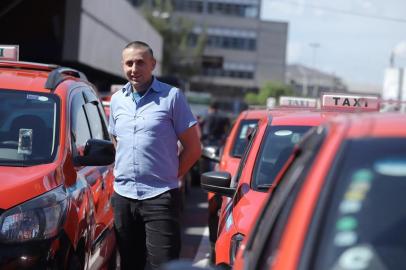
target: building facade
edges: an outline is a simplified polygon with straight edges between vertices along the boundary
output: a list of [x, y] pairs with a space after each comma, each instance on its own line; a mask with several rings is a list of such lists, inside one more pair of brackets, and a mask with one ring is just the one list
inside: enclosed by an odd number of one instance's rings
[[332, 74], [330, 74], [308, 67], [298, 64], [287, 65], [286, 78], [286, 84], [290, 85], [293, 88], [295, 95], [306, 97], [312, 97], [316, 98], [320, 97], [321, 93], [326, 92], [336, 92], [343, 93], [348, 92], [347, 86], [343, 83], [342, 79]]
[[[285, 78], [286, 54], [288, 23], [266, 21], [260, 20], [261, 0], [172, 0], [173, 16], [185, 18], [193, 23], [193, 28], [188, 39], [188, 45], [192, 48], [196, 46], [200, 35], [206, 35], [206, 43], [201, 62], [201, 72], [190, 80], [190, 90], [209, 93], [219, 98], [231, 98], [241, 99], [248, 91], [255, 91], [267, 81], [272, 80], [284, 82]], [[143, 3], [153, 3], [150, 1], [131, 0], [136, 5]]]
[[161, 36], [145, 19], [133, 5], [128, 0], [65, 0], [55, 1], [51, 0], [33, 1], [13, 1], [7, 0], [1, 11], [0, 22], [2, 27], [1, 44], [16, 44], [20, 46], [20, 60], [58, 64], [79, 69], [85, 73], [90, 81], [96, 85], [101, 92], [110, 92], [110, 84], [124, 83], [125, 79], [121, 67], [121, 52], [126, 44], [134, 40], [144, 40], [152, 45], [157, 60], [156, 75], [160, 75], [163, 43]]

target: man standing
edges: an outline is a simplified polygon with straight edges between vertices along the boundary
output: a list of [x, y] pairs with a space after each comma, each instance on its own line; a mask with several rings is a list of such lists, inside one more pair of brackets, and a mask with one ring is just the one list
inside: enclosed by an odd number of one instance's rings
[[[156, 269], [163, 263], [179, 257], [180, 249], [180, 235], [179, 212], [181, 201], [177, 178], [184, 175], [200, 156], [201, 148], [195, 119], [182, 92], [178, 89], [157, 80], [152, 74], [156, 61], [149, 45], [140, 41], [130, 42], [122, 51], [122, 66], [128, 82], [121, 91], [116, 92], [112, 97], [110, 107], [109, 131], [117, 141], [116, 160], [114, 172], [115, 179], [112, 203], [114, 210], [115, 228], [122, 269], [144, 269], [147, 256], [152, 267]], [[183, 150], [178, 157], [178, 140], [182, 143]]]

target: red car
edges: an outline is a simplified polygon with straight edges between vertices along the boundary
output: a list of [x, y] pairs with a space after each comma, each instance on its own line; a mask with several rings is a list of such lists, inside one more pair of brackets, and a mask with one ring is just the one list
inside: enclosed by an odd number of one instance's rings
[[243, 244], [235, 264], [235, 269], [279, 269], [283, 270], [304, 269], [406, 269], [406, 245], [405, 228], [406, 212], [402, 206], [406, 204], [405, 190], [406, 189], [406, 115], [396, 114], [372, 113], [342, 116], [332, 119], [313, 131], [294, 151], [278, 179], [279, 183], [268, 197], [265, 207], [258, 216], [258, 222], [251, 231], [248, 241]]
[[212, 191], [216, 191], [222, 195], [234, 196], [231, 204], [230, 202], [227, 207], [220, 217], [218, 238], [216, 242], [216, 258], [215, 262], [217, 265], [224, 264], [232, 266], [238, 248], [245, 235], [246, 235], [260, 204], [265, 198], [268, 190], [271, 185], [274, 178], [287, 159], [293, 148], [294, 144], [298, 142], [303, 134], [313, 126], [319, 125], [323, 119], [322, 114], [302, 111], [283, 110], [275, 111], [269, 111], [268, 116], [260, 121], [248, 149], [240, 164], [239, 170], [236, 175], [235, 184], [231, 183], [231, 175], [226, 172], [221, 172], [207, 173], [202, 176], [202, 187]]
[[[113, 212], [110, 203], [110, 197], [113, 191], [113, 166], [115, 151], [106, 128], [106, 121], [101, 103], [97, 97], [95, 89], [81, 72], [68, 68], [52, 65], [14, 61], [0, 61], [0, 260], [0, 269], [100, 269], [115, 266], [115, 237], [113, 227]], [[7, 55], [17, 48], [1, 47], [2, 55]]]
[[[256, 127], [260, 118], [267, 117], [268, 114], [266, 110], [250, 110], [241, 112], [235, 121], [227, 138], [221, 154], [217, 170], [229, 172], [233, 176], [235, 175], [238, 167], [238, 165], [248, 143], [247, 135]], [[209, 218], [208, 222], [210, 239], [212, 243], [212, 259], [214, 260], [215, 255], [214, 250], [214, 244], [217, 238], [218, 218], [218, 214], [222, 205], [223, 200], [229, 201], [229, 198], [218, 195], [212, 192], [208, 192], [208, 200]]]

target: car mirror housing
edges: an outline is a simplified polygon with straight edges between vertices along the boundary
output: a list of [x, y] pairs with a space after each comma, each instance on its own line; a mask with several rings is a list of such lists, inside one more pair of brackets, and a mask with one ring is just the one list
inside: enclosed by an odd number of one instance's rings
[[232, 187], [230, 187], [231, 179], [231, 174], [227, 172], [215, 171], [210, 171], [212, 172], [207, 172], [202, 174], [201, 177], [201, 187], [205, 190], [211, 192], [213, 192], [222, 196], [233, 197], [234, 194], [236, 189]]
[[75, 166], [104, 166], [109, 165], [115, 161], [115, 149], [113, 143], [107, 140], [93, 139], [89, 139], [86, 143], [83, 153], [83, 155], [74, 156], [73, 161]]

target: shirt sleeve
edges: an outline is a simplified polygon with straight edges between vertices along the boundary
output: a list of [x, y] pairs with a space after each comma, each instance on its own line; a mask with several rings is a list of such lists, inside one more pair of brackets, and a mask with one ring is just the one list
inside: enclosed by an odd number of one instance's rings
[[185, 131], [197, 123], [197, 121], [192, 112], [184, 94], [178, 89], [177, 90], [174, 98], [173, 107], [173, 118], [174, 128], [176, 133], [178, 137]]
[[113, 100], [111, 100], [110, 105], [110, 113], [109, 117], [108, 132], [114, 136], [116, 136], [115, 127], [114, 113], [113, 104]]

